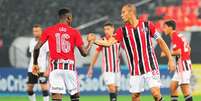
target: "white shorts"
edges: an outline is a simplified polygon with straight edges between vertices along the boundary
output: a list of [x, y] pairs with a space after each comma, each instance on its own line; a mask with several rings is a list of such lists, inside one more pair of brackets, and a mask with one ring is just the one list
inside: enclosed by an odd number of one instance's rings
[[114, 84], [119, 87], [120, 86], [121, 78], [121, 73], [119, 72], [115, 73], [111, 72], [104, 72], [103, 74], [103, 78], [106, 85]]
[[55, 93], [66, 94], [66, 90], [70, 95], [73, 95], [79, 92], [80, 92], [80, 85], [77, 73], [76, 71], [66, 70], [57, 69], [52, 71], [51, 70], [49, 78], [50, 86], [50, 91], [51, 93]]
[[182, 72], [175, 72], [173, 76], [172, 81], [178, 81], [179, 85], [184, 84], [189, 84], [190, 82], [191, 75], [191, 71], [184, 71]]
[[149, 89], [153, 87], [159, 87], [159, 89], [161, 85], [160, 76], [159, 70], [156, 70], [149, 72], [145, 74], [136, 76], [131, 76], [130, 79], [130, 83], [129, 81], [130, 87], [129, 91], [132, 93], [138, 93], [143, 92], [145, 88], [149, 88]]

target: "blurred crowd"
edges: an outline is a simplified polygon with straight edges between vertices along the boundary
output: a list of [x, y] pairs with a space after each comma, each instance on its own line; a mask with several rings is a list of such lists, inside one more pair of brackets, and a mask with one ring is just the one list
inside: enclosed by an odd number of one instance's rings
[[[186, 31], [188, 29], [193, 26], [197, 26], [201, 27], [201, 1], [199, 0], [182, 0], [181, 4], [179, 5], [175, 5], [161, 6], [157, 6], [155, 9], [155, 15], [161, 18], [156, 21], [156, 25], [160, 32], [161, 30], [161, 28], [164, 21], [170, 19], [174, 19], [176, 21], [177, 25], [177, 30], [183, 32], [181, 31]], [[145, 13], [140, 16], [141, 19], [147, 20], [149, 15], [148, 13]]]
[[[118, 26], [122, 24], [120, 16], [120, 9], [122, 5], [128, 2], [134, 4], [141, 1], [137, 0], [131, 0], [133, 1], [127, 0], [87, 0], [57, 0], [59, 1], [51, 0], [19, 0], [21, 1], [15, 0], [0, 0], [0, 13], [1, 11], [0, 18], [0, 33], [3, 38], [5, 43], [9, 46], [12, 40], [20, 36], [31, 36], [31, 30], [33, 24], [39, 23], [45, 27], [54, 24], [57, 20], [56, 13], [59, 8], [63, 7], [67, 7], [73, 10], [73, 21], [74, 19], [73, 26], [75, 27], [88, 22], [92, 20], [98, 19], [104, 16], [107, 16]], [[164, 20], [172, 18], [176, 20], [179, 31], [185, 31], [188, 27], [193, 25], [197, 26], [201, 26], [201, 12], [200, 8], [201, 2], [200, 0], [149, 0], [151, 1], [137, 7], [138, 15], [139, 13], [141, 19], [149, 19], [154, 21], [159, 30], [160, 30], [162, 24]], [[102, 32], [102, 27], [103, 23], [99, 23], [86, 29], [81, 30], [82, 33], [87, 33], [91, 31], [93, 32], [100, 33]]]

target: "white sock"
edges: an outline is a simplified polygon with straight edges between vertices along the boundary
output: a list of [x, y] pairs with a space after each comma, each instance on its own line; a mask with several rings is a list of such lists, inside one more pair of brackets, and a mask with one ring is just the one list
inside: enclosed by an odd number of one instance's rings
[[30, 101], [36, 101], [36, 95], [34, 94], [30, 96], [28, 96]]
[[43, 101], [49, 101], [49, 96], [43, 96]]

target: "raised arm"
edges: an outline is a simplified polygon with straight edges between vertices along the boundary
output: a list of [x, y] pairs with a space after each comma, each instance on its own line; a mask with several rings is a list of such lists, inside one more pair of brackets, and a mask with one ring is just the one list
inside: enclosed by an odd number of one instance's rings
[[95, 44], [102, 46], [110, 46], [118, 42], [117, 41], [113, 36], [112, 38], [111, 38], [108, 40], [104, 40], [100, 39], [95, 41]]
[[82, 56], [86, 57], [87, 56], [92, 45], [96, 39], [96, 38], [95, 34], [91, 33], [89, 33], [87, 37], [88, 44], [86, 45], [88, 46], [84, 46], [82, 40], [81, 35], [79, 34], [77, 34], [76, 45], [78, 46], [79, 52], [80, 52]]
[[78, 48], [82, 56], [86, 57], [87, 56], [90, 49], [93, 43], [94, 42], [88, 42], [87, 46], [81, 45], [83, 46], [79, 47]]

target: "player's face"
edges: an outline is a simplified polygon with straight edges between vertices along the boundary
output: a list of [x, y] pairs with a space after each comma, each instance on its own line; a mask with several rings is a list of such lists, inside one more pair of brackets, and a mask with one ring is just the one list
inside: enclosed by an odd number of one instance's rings
[[122, 8], [121, 15], [123, 22], [128, 22], [131, 17], [129, 8], [125, 6], [125, 7]]
[[40, 37], [42, 33], [42, 29], [39, 27], [34, 27], [33, 29], [33, 33], [34, 37], [39, 38]]
[[72, 16], [67, 16], [67, 19], [66, 17], [67, 21], [66, 19], [67, 22], [70, 26], [72, 23]]
[[165, 35], [169, 35], [170, 31], [170, 27], [168, 27], [165, 23], [163, 26], [163, 33], [164, 31]]
[[104, 33], [107, 35], [112, 36], [112, 35], [114, 32], [114, 27], [110, 26], [104, 26]]

